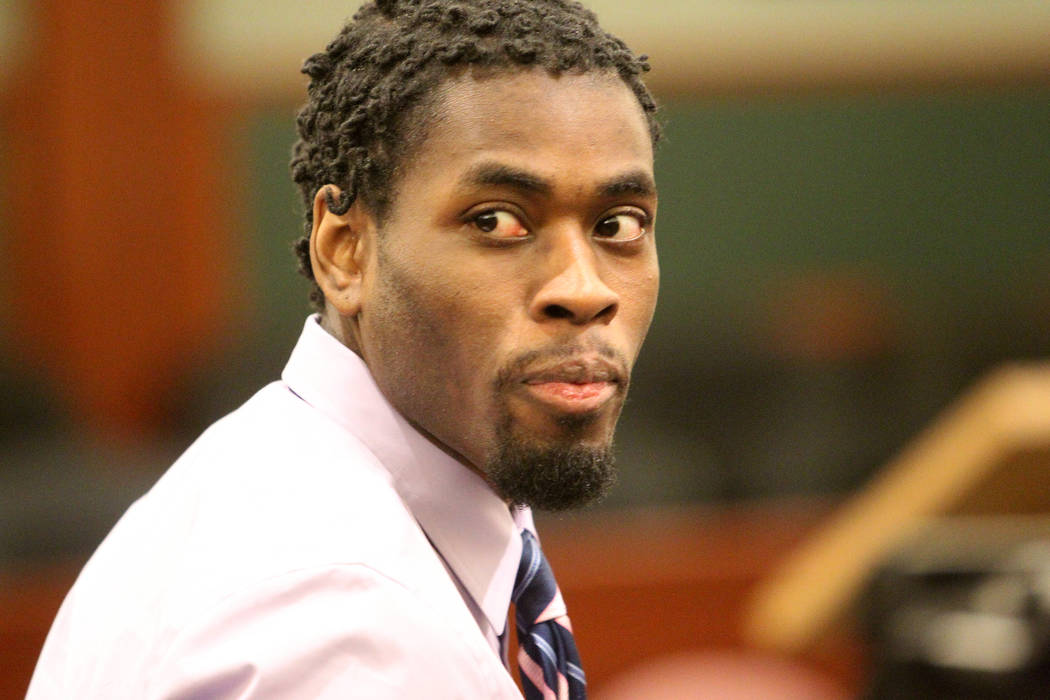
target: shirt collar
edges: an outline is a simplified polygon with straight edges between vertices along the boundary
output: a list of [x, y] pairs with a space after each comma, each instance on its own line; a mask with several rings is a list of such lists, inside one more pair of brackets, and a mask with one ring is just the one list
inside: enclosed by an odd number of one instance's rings
[[481, 477], [438, 448], [409, 423], [383, 396], [363, 360], [321, 327], [317, 314], [308, 319], [281, 377], [295, 394], [352, 434], [372, 451], [392, 476], [396, 490], [441, 556], [485, 615], [497, 635], [503, 633], [522, 546], [519, 531], [524, 527], [534, 531], [531, 514], [527, 508], [512, 513]]

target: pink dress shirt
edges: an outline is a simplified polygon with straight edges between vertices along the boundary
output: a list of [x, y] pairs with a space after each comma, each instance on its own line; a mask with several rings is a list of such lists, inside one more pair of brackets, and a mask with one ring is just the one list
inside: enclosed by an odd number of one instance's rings
[[508, 698], [521, 697], [502, 661], [500, 644], [521, 547], [519, 528], [533, 526], [527, 510], [512, 513], [478, 476], [436, 447], [402, 418], [381, 395], [364, 363], [310, 318], [280, 380], [267, 386], [236, 411], [211, 426], [117, 524], [87, 564], [63, 604], [48, 637], [30, 685], [28, 700], [119, 699]]

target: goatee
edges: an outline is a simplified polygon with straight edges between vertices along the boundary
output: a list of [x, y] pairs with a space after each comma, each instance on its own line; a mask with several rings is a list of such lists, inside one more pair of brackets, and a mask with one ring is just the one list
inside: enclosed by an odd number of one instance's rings
[[616, 481], [614, 452], [611, 445], [596, 447], [578, 444], [535, 444], [501, 431], [498, 449], [484, 470], [491, 484], [499, 495], [514, 505], [527, 505], [540, 510], [559, 511], [580, 507], [601, 499]]

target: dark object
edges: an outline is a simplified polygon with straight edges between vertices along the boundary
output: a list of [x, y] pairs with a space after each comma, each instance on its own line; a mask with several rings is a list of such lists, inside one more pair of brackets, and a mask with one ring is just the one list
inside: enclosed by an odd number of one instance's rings
[[929, 700], [1050, 699], [1050, 520], [1040, 517], [1018, 518], [976, 518], [940, 523], [931, 527], [878, 571], [865, 597], [865, 616], [874, 651], [875, 672], [866, 696], [869, 700]]

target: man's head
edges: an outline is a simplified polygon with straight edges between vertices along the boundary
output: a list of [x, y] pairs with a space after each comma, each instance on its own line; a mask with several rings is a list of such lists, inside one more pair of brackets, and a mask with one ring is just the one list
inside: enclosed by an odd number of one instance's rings
[[[509, 70], [537, 67], [557, 74], [605, 71], [616, 74], [633, 90], [645, 112], [654, 143], [659, 137], [654, 101], [639, 76], [649, 68], [645, 56], [635, 56], [620, 40], [603, 31], [591, 11], [571, 0], [381, 0], [365, 3], [325, 50], [307, 59], [302, 71], [310, 77], [309, 99], [298, 115], [299, 140], [295, 143], [291, 165], [293, 179], [299, 186], [306, 214], [305, 235], [295, 244], [302, 274], [313, 281], [308, 240], [312, 227], [312, 206], [316, 193], [326, 184], [340, 185], [342, 196], [331, 203], [333, 211], [344, 211], [359, 196], [377, 216], [384, 216], [394, 192], [397, 169], [412, 148], [425, 138], [436, 88], [452, 75], [470, 66]], [[315, 286], [312, 296], [315, 302], [323, 305], [323, 296]]]
[[611, 441], [632, 366], [651, 319], [659, 280], [652, 226], [656, 208], [651, 151], [657, 135], [652, 101], [638, 77], [645, 64], [603, 31], [580, 5], [556, 0], [497, 0], [490, 2], [383, 2], [366, 5], [328, 48], [308, 61], [304, 70], [311, 75], [310, 101], [299, 116], [300, 135], [291, 167], [307, 204], [309, 234], [296, 247], [324, 302], [323, 323], [328, 330], [363, 357], [388, 401], [438, 444], [481, 473], [507, 500], [547, 508], [570, 507], [600, 496], [611, 479]]

